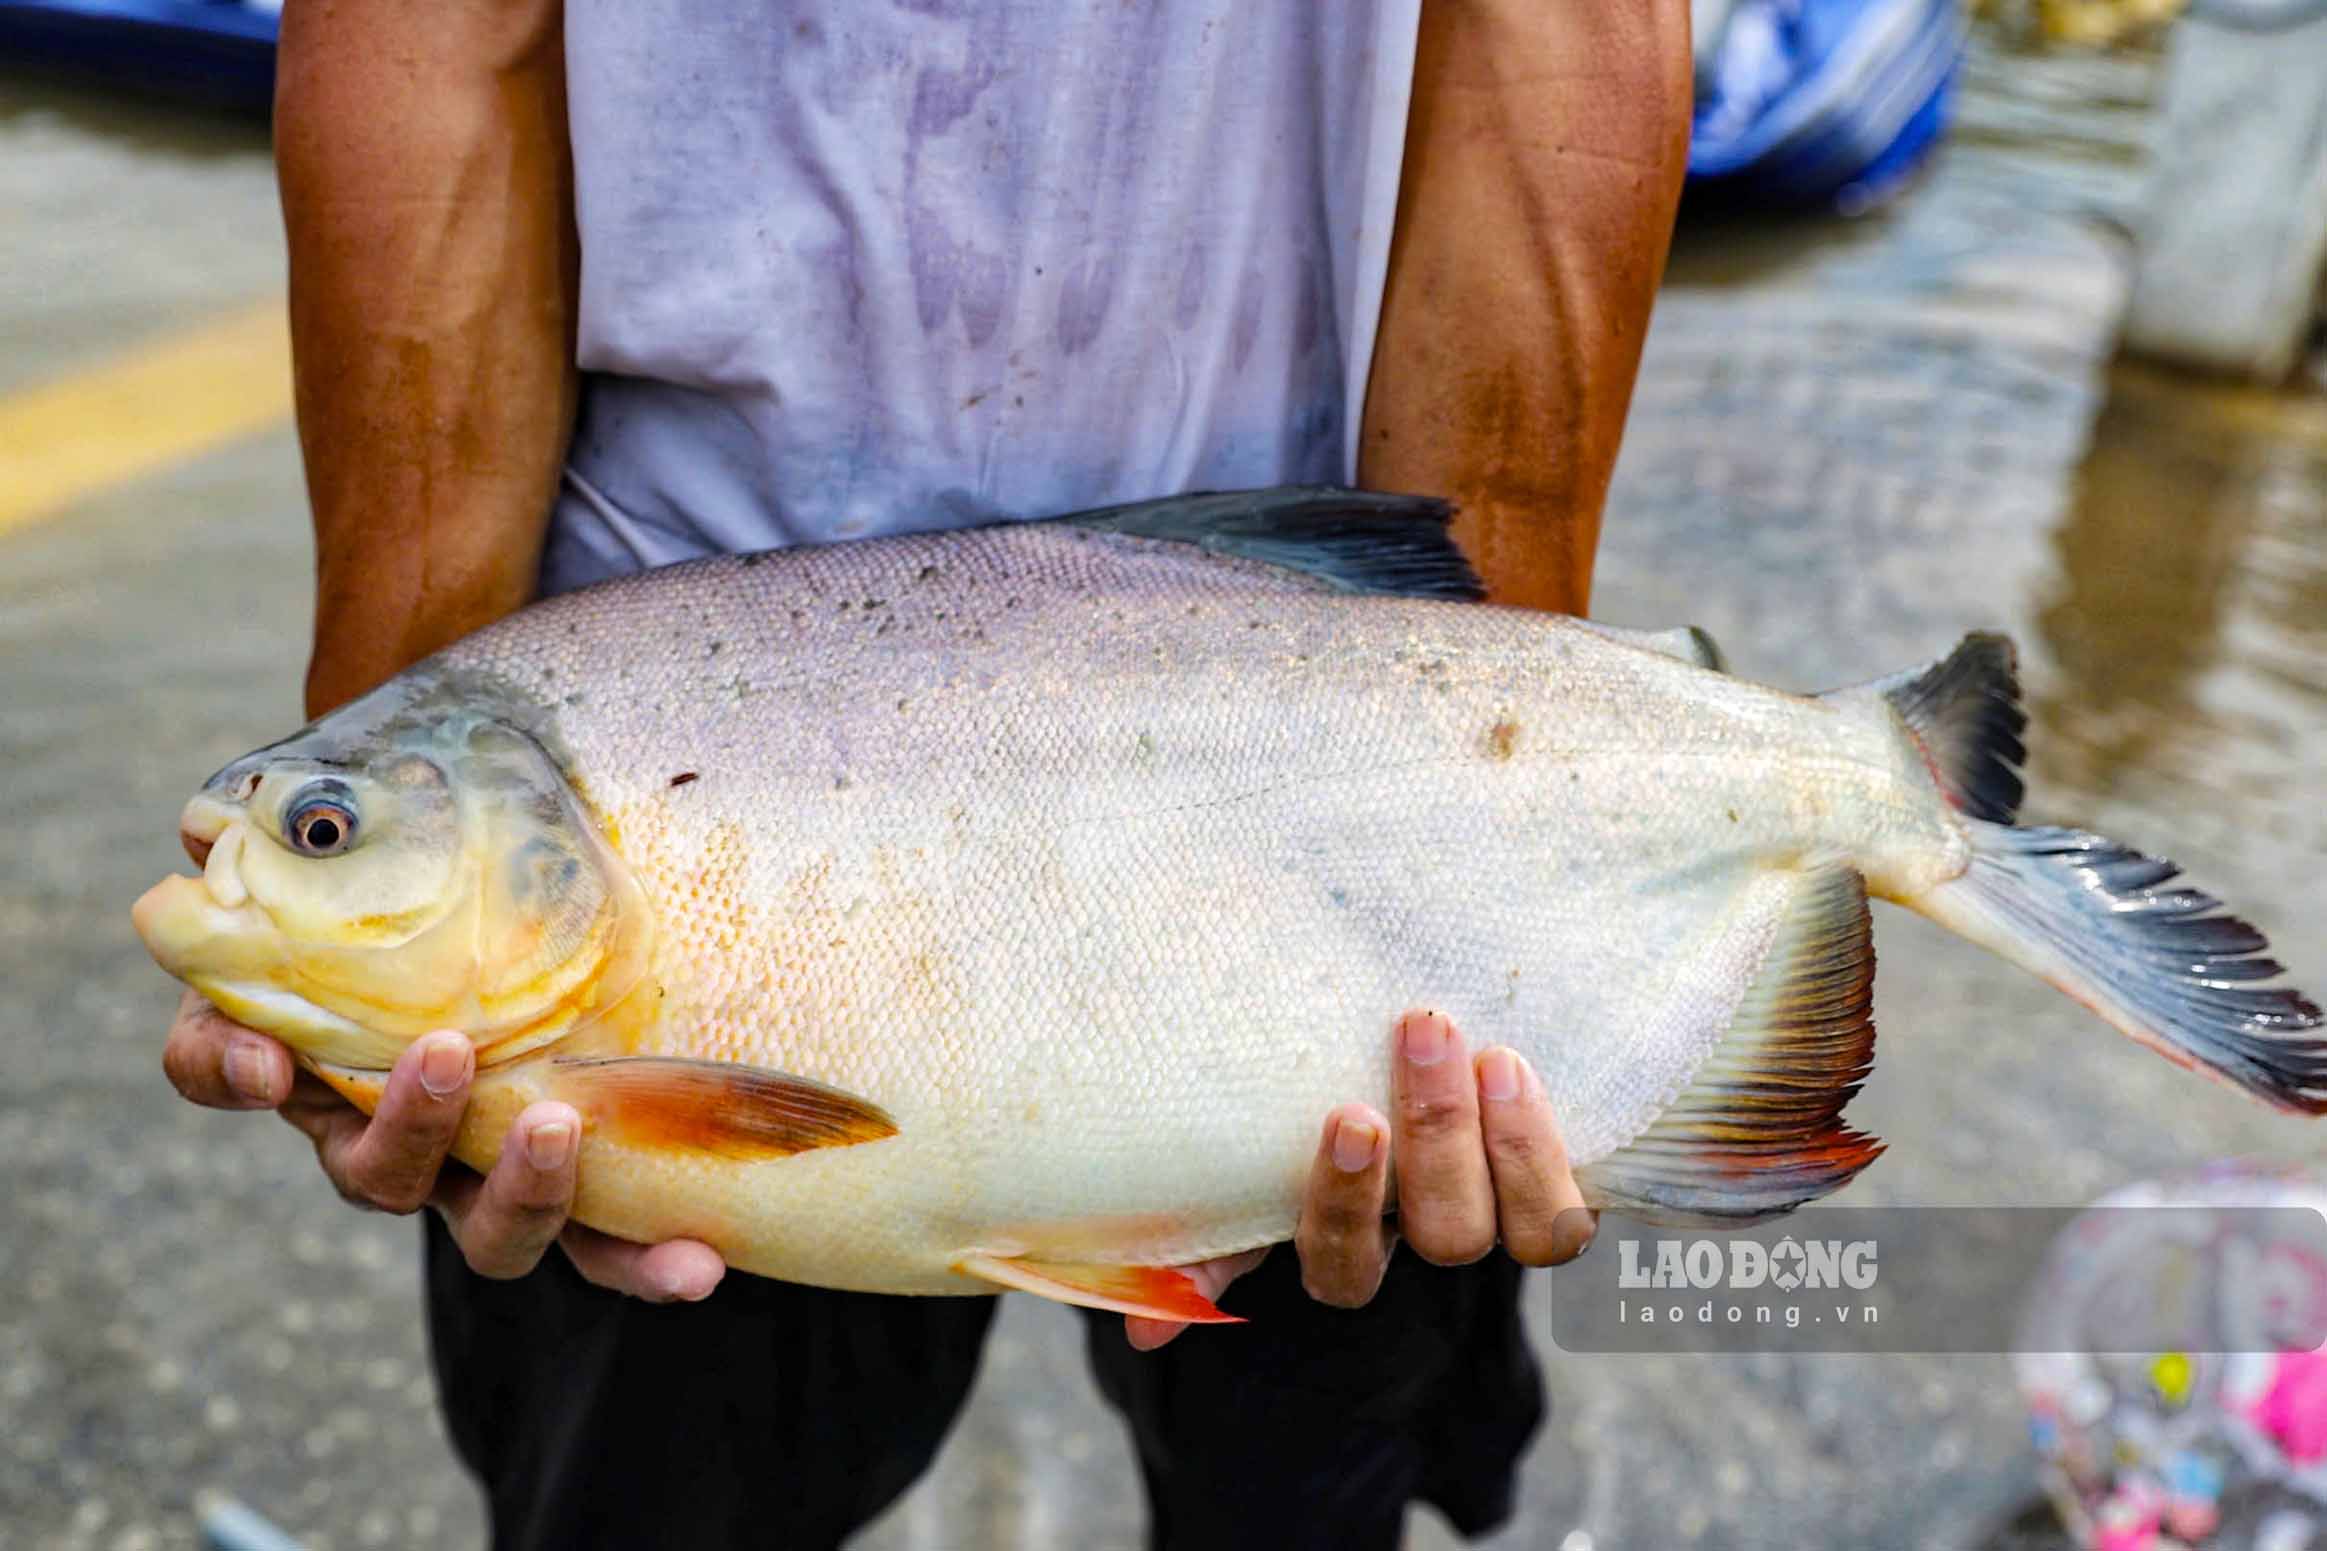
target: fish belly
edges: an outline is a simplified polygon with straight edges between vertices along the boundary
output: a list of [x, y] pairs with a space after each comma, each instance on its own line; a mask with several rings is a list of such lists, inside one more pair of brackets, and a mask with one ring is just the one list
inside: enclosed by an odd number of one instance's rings
[[[776, 1068], [863, 1096], [895, 1118], [895, 1137], [757, 1163], [598, 1147], [584, 1163], [584, 1219], [632, 1237], [700, 1234], [745, 1269], [826, 1285], [901, 1292], [990, 1291], [950, 1268], [967, 1253], [1128, 1264], [1177, 1264], [1287, 1238], [1323, 1116], [1338, 1102], [1390, 1100], [1390, 1028], [1409, 1006], [1446, 1011], [1474, 1045], [1510, 1044], [1540, 1071], [1579, 1165], [1621, 1148], [1673, 1100], [1724, 1030], [1806, 868], [1945, 846], [1935, 798], [1876, 714], [1763, 690], [1518, 610], [1340, 596], [1161, 563], [1134, 541], [1076, 542], [1062, 559], [1031, 534], [998, 560], [960, 547], [986, 534], [834, 549], [828, 568], [650, 600], [679, 638], [606, 694], [607, 710], [559, 718], [571, 759], [654, 907], [663, 1013], [641, 1050]], [[525, 642], [490, 665], [506, 676], [564, 662]], [[544, 641], [572, 622], [537, 609]]]

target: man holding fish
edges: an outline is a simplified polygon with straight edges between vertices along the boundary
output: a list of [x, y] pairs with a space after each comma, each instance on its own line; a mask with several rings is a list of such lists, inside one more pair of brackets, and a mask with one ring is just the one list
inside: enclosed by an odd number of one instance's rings
[[[1684, 8], [1389, 0], [1328, 8], [1185, 1], [1116, 9], [986, 0], [926, 16], [805, 0], [762, 8], [543, 0], [500, 6], [293, 2], [284, 14], [276, 131], [290, 254], [299, 423], [318, 540], [318, 611], [307, 710], [317, 716], [537, 595], [695, 556], [1028, 518], [1197, 489], [1349, 481], [1458, 499], [1457, 535], [1497, 601], [1582, 614], [1605, 491], [1678, 195], [1688, 117]], [[478, 1070], [461, 1030], [413, 1042], [367, 1118], [270, 1041], [189, 993], [167, 1046], [170, 1078], [196, 1103], [282, 1112], [351, 1202], [430, 1217], [430, 1318], [453, 1439], [488, 1486], [497, 1545], [836, 1543], [883, 1509], [925, 1467], [968, 1388], [992, 1300], [880, 1298], [733, 1276], [705, 1243], [633, 1244], [568, 1222], [583, 1116], [556, 1100], [525, 1108], [485, 1177], [446, 1162]], [[1393, 1545], [1417, 1496], [1474, 1533], [1500, 1522], [1541, 1398], [1517, 1318], [1518, 1269], [1578, 1254], [1589, 1234], [1541, 1079], [1509, 1048], [1474, 1053], [1446, 1017], [1419, 1009], [1398, 1023], [1394, 1113], [1347, 1103], [1323, 1121], [1293, 1254], [1248, 1253], [1193, 1268], [1198, 1288], [1268, 1321], [1266, 1340], [1229, 1347], [1152, 1316], [1090, 1337], [1101, 1384], [1135, 1432], [1161, 1545]]]

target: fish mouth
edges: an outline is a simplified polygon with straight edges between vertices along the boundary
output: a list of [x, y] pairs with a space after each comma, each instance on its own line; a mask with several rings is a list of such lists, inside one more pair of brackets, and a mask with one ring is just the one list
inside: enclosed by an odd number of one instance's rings
[[209, 796], [199, 794], [190, 800], [181, 814], [180, 837], [182, 845], [197, 867], [205, 867], [216, 842], [240, 816], [236, 808]]
[[240, 875], [239, 868], [248, 831], [248, 825], [239, 821], [228, 824], [213, 843], [206, 846], [202, 875], [203, 886], [217, 905], [229, 911], [238, 911], [249, 902], [249, 892]]
[[362, 1070], [386, 1070], [402, 1051], [405, 1040], [375, 1031], [287, 986], [284, 948], [265, 912], [254, 903], [226, 906], [215, 894], [209, 877], [222, 857], [239, 852], [240, 826], [231, 826], [214, 841], [203, 878], [175, 874], [154, 885], [131, 906], [132, 924], [162, 969], [201, 993], [230, 1018], [289, 1043], [306, 1055]]
[[249, 956], [233, 951], [236, 946], [252, 947], [254, 909], [228, 906], [214, 894], [206, 876], [172, 875], [149, 889], [132, 905], [131, 920], [136, 931], [160, 967], [182, 980], [219, 969], [219, 958]]

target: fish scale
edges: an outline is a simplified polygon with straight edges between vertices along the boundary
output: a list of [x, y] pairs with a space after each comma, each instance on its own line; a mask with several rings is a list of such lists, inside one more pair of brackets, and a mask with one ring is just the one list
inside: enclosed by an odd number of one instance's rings
[[[2122, 1028], [2292, 1108], [2327, 1104], [2312, 1007], [2290, 991], [2225, 1004], [2203, 975], [2249, 977], [2252, 935], [2170, 938], [2205, 950], [2182, 966], [2090, 945], [2123, 929], [2058, 885], [2079, 852], [2015, 840], [2019, 714], [2007, 647], [1976, 636], [1942, 665], [1822, 697], [1787, 694], [1712, 671], [1701, 644], [1457, 600], [1473, 589], [1433, 504], [1321, 490], [1169, 501], [1074, 519], [693, 563], [548, 600], [466, 640], [304, 733], [219, 773], [185, 824], [235, 830], [254, 898], [233, 910], [165, 884], [139, 910], [162, 962], [303, 1048], [360, 1103], [399, 1044], [379, 1008], [298, 1009], [305, 954], [268, 912], [362, 855], [285, 861], [272, 831], [310, 768], [442, 769], [469, 813], [499, 788], [546, 784], [523, 820], [466, 819], [459, 844], [488, 881], [514, 830], [575, 866], [511, 890], [515, 913], [596, 899], [595, 979], [487, 1032], [461, 1157], [487, 1166], [513, 1114], [537, 1097], [574, 1101], [589, 1121], [577, 1215], [630, 1237], [703, 1236], [742, 1269], [843, 1288], [932, 1294], [1016, 1286], [1097, 1306], [1185, 1316], [1203, 1301], [1164, 1268], [1289, 1238], [1321, 1119], [1343, 1101], [1390, 1102], [1390, 1026], [1408, 1006], [1444, 1010], [1476, 1045], [1509, 1044], [1540, 1073], [1591, 1200], [1668, 1221], [1748, 1221], [1841, 1186], [1879, 1150], [1838, 1118], [1872, 1054], [1866, 891], [1906, 902], [2064, 985]], [[2159, 887], [2115, 852], [2098, 898]]]

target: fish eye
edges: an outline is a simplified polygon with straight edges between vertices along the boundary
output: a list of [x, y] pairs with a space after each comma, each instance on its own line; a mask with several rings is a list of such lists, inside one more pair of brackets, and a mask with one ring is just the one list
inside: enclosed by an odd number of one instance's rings
[[353, 797], [339, 782], [323, 782], [311, 787], [296, 799], [286, 815], [284, 829], [290, 846], [304, 856], [321, 857], [336, 855], [346, 850], [354, 841], [358, 824]]

